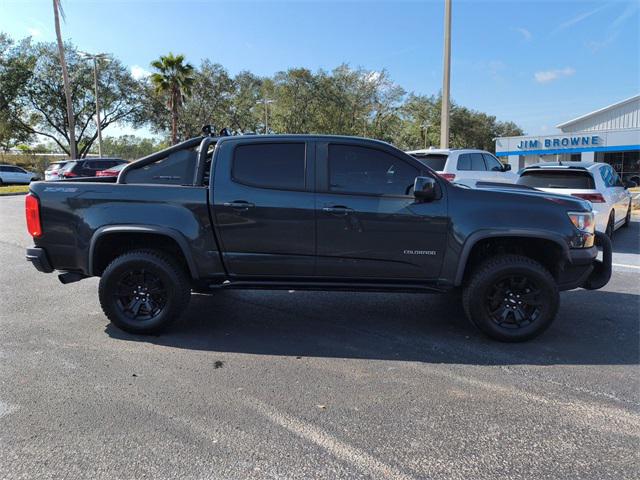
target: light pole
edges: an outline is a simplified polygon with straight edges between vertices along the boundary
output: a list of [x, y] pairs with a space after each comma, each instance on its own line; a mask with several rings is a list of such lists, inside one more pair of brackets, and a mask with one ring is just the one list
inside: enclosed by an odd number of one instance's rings
[[445, 6], [444, 27], [443, 78], [441, 116], [441, 131], [440, 148], [449, 148], [449, 135], [450, 95], [450, 70], [451, 48], [451, 0], [445, 0]]
[[263, 104], [264, 108], [264, 119], [265, 129], [264, 134], [268, 134], [268, 105], [274, 102], [274, 100], [265, 98], [257, 101], [256, 104]]
[[79, 52], [82, 58], [88, 59], [93, 61], [94, 79], [94, 90], [96, 109], [96, 122], [98, 141], [98, 152], [100, 157], [102, 157], [102, 142], [101, 127], [100, 110], [98, 90], [98, 61], [109, 61], [107, 54], [91, 54], [84, 52]]
[[428, 130], [431, 125], [430, 123], [423, 123], [421, 126], [421, 127], [424, 132], [424, 149], [427, 149], [427, 143], [428, 139], [427, 134], [428, 136]]

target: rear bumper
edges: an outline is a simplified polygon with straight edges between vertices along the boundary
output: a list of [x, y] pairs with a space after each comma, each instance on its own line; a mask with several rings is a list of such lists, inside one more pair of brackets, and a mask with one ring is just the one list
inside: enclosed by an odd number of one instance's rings
[[54, 270], [51, 265], [46, 254], [45, 250], [41, 248], [34, 247], [32, 248], [28, 248], [26, 252], [26, 257], [27, 261], [31, 262], [38, 271], [45, 273], [50, 273]]
[[602, 247], [603, 253], [603, 259], [598, 261], [598, 246], [584, 249], [572, 249], [569, 253], [569, 260], [560, 274], [558, 285], [560, 290], [568, 290], [582, 287], [583, 288], [592, 290], [601, 288], [607, 284], [611, 276], [612, 252], [611, 240], [602, 232], [596, 231], [596, 245]]

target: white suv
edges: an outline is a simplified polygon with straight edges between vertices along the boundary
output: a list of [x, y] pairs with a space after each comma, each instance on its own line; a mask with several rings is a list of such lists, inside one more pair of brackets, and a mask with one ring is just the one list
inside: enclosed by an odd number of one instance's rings
[[575, 196], [590, 201], [595, 215], [596, 229], [605, 233], [611, 238], [615, 229], [629, 224], [631, 217], [632, 203], [631, 194], [615, 170], [609, 164], [597, 162], [548, 162], [529, 165], [520, 171], [517, 184], [524, 185], [548, 192]]
[[430, 167], [447, 180], [462, 183], [466, 180], [474, 180], [505, 183], [514, 183], [518, 176], [511, 170], [511, 165], [501, 163], [494, 155], [486, 151], [471, 149], [437, 149], [431, 148], [405, 152]]
[[5, 184], [28, 184], [32, 181], [38, 179], [38, 174], [34, 172], [28, 171], [20, 167], [13, 165], [0, 165], [0, 185]]

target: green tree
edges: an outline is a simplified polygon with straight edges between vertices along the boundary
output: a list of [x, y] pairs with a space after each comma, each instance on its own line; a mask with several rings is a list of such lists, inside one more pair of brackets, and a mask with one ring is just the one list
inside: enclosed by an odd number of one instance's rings
[[142, 138], [132, 135], [124, 135], [117, 137], [105, 137], [103, 140], [103, 153], [105, 156], [121, 158], [127, 160], [133, 161], [148, 155], [168, 146], [164, 143], [150, 138]]
[[[23, 58], [33, 60], [33, 69], [24, 87], [12, 103], [10, 109], [16, 113], [15, 119], [18, 130], [28, 134], [39, 134], [52, 140], [66, 153], [72, 156], [72, 150], [63, 79], [59, 75], [59, 61], [56, 45], [52, 43], [41, 43], [33, 45], [24, 42], [16, 54]], [[117, 59], [101, 63], [99, 83], [101, 110], [101, 127], [103, 131], [110, 125], [116, 122], [125, 123], [133, 122], [135, 115], [142, 107], [142, 87]], [[97, 129], [95, 125], [95, 102], [92, 65], [78, 55], [78, 51], [71, 43], [65, 45], [66, 57], [70, 72], [73, 118], [76, 127], [73, 137], [76, 141], [78, 158], [86, 156], [97, 137]]]
[[21, 128], [18, 119], [24, 115], [17, 100], [24, 91], [33, 71], [35, 61], [34, 57], [21, 55], [24, 45], [30, 43], [29, 39], [24, 40], [17, 47], [7, 35], [0, 33], [0, 148], [6, 150], [18, 144], [29, 142], [32, 138], [31, 133]]
[[152, 62], [150, 65], [158, 71], [150, 76], [150, 80], [157, 94], [165, 98], [167, 107], [171, 115], [171, 136], [172, 144], [178, 143], [178, 125], [180, 110], [183, 104], [185, 97], [189, 96], [194, 82], [194, 68], [190, 63], [185, 63], [185, 59], [184, 55], [174, 55], [171, 53]]
[[203, 126], [210, 124], [219, 129], [229, 126], [230, 120], [230, 110], [233, 102], [234, 86], [233, 80], [225, 69], [219, 64], [215, 64], [205, 59], [194, 73], [194, 80], [191, 89], [191, 94], [184, 102], [178, 127], [179, 134], [183, 139], [199, 135]]

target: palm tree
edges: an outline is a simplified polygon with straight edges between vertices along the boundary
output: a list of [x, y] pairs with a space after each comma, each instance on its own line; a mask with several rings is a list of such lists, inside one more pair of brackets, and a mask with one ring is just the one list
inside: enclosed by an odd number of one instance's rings
[[63, 81], [66, 100], [68, 122], [69, 128], [69, 134], [70, 154], [72, 159], [77, 158], [77, 149], [75, 135], [75, 120], [73, 110], [71, 88], [68, 73], [63, 44], [60, 26], [60, 16], [64, 17], [64, 12], [61, 4], [61, 0], [53, 0], [54, 17], [58, 48], [63, 77]]
[[177, 144], [177, 131], [179, 112], [185, 98], [190, 94], [191, 88], [194, 82], [194, 67], [188, 63], [184, 63], [185, 58], [183, 54], [177, 55], [170, 53], [152, 62], [150, 65], [159, 71], [150, 76], [151, 82], [155, 89], [156, 93], [163, 95], [167, 97], [167, 105], [171, 113], [172, 144]]

